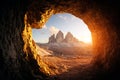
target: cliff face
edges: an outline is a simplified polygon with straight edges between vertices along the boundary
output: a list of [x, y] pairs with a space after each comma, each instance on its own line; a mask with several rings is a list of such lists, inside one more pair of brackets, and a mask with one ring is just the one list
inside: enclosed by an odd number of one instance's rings
[[55, 35], [54, 33], [53, 35], [49, 37], [49, 42], [47, 43], [52, 43], [56, 42]]
[[58, 43], [63, 41], [64, 37], [62, 32], [60, 31], [59, 31], [56, 36], [56, 42]]
[[69, 31], [65, 37], [64, 42], [70, 43], [74, 42], [72, 43], [75, 43], [79, 42]]

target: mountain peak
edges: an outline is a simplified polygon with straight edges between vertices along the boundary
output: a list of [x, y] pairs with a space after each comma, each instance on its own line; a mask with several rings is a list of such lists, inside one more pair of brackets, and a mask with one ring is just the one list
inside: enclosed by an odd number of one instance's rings
[[56, 38], [54, 33], [50, 38], [49, 36], [49, 43], [63, 43], [61, 42], [68, 43], [74, 43], [79, 42], [72, 34], [71, 32], [68, 32], [65, 37], [64, 39], [64, 35], [62, 31], [60, 31], [56, 34]]
[[64, 37], [63, 32], [61, 31], [59, 31], [56, 36], [56, 42], [58, 42], [58, 43], [63, 41]]
[[49, 38], [49, 42], [47, 43], [52, 43], [56, 42], [55, 35], [55, 34], [51, 35]]

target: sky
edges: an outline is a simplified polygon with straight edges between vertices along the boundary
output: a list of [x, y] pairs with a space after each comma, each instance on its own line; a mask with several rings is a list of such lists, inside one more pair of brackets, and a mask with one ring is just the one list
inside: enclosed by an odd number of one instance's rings
[[35, 39], [35, 42], [43, 43], [47, 43], [49, 38], [52, 34], [57, 34], [60, 29], [64, 34], [64, 36], [68, 33], [66, 32], [71, 32], [75, 38], [76, 37], [79, 41], [82, 41], [86, 43], [91, 43], [91, 33], [88, 28], [87, 26], [82, 19], [78, 18], [71, 14], [67, 13], [58, 13], [60, 14], [56, 14], [52, 15], [43, 27], [42, 29], [32, 29], [32, 36], [34, 41]]

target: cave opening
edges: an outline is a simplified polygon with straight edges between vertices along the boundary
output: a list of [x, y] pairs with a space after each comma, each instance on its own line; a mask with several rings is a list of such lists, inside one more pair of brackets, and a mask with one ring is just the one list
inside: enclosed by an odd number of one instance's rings
[[[62, 78], [60, 78], [60, 80], [111, 80], [120, 79], [118, 72], [120, 72], [120, 57], [119, 59], [120, 53], [120, 36], [119, 34], [120, 30], [119, 25], [120, 27], [119, 21], [120, 13], [119, 2], [114, 0], [110, 0], [110, 1], [106, 0], [102, 1], [88, 0], [53, 0], [55, 1], [47, 0], [25, 0], [11, 1], [8, 0], [1, 2], [0, 24], [1, 28], [0, 35], [1, 36], [0, 45], [1, 58], [2, 60], [0, 70], [0, 78], [3, 80], [24, 80], [22, 79], [29, 80], [49, 80], [46, 78], [46, 74], [41, 73], [43, 72], [47, 72], [46, 73], [50, 74], [49, 66], [43, 63], [40, 56], [37, 53], [36, 46], [34, 40], [32, 40], [32, 28], [42, 28], [43, 23], [44, 24], [51, 14], [57, 13], [66, 12], [73, 14], [78, 17], [84, 20], [87, 24], [92, 34], [93, 44], [93, 49], [94, 57], [92, 62], [92, 66], [80, 70], [81, 72], [80, 73], [70, 74], [65, 74], [61, 74]], [[48, 79], [50, 80], [54, 80], [55, 79]], [[78, 70], [77, 67], [76, 70]]]
[[[81, 78], [87, 79], [89, 80], [89, 77], [85, 77], [86, 75], [89, 76], [90, 74], [91, 78], [90, 76], [91, 79], [95, 77], [93, 76], [97, 74], [98, 78], [99, 77], [99, 73], [102, 73], [103, 78], [111, 68], [111, 70], [114, 65], [111, 64], [116, 64], [115, 61], [116, 56], [111, 56], [119, 49], [113, 44], [117, 44], [116, 41], [118, 37], [115, 37], [118, 35], [116, 35], [117, 33], [115, 32], [116, 28], [112, 28], [111, 22], [112, 18], [111, 19], [108, 15], [107, 17], [106, 11], [104, 14], [104, 9], [102, 13], [102, 9], [104, 8], [99, 7], [100, 6], [95, 4], [97, 3], [93, 3], [93, 5], [88, 2], [83, 2], [71, 1], [68, 3], [67, 3], [63, 1], [59, 2], [55, 1], [51, 2], [47, 1], [49, 2], [46, 4], [40, 4], [43, 2], [37, 3], [36, 2], [27, 7], [30, 9], [26, 12], [25, 17], [25, 25], [22, 37], [23, 37], [24, 47], [24, 52], [29, 54], [32, 53], [32, 57], [36, 60], [40, 68], [40, 71], [42, 68], [42, 72], [49, 73], [47, 74], [53, 75], [59, 73], [58, 70], [56, 70], [55, 70], [57, 66], [53, 67], [52, 65], [49, 65], [42, 60], [42, 58], [38, 53], [36, 44], [32, 38], [32, 28], [36, 28], [37, 29], [42, 28], [51, 15], [58, 13], [67, 12], [72, 14], [84, 20], [84, 21], [88, 26], [89, 30], [90, 29], [92, 36], [93, 53], [94, 57], [92, 58], [92, 62], [90, 61], [92, 65], [89, 67], [83, 69], [83, 68], [78, 72], [74, 74], [76, 76], [68, 76], [68, 74], [61, 74], [62, 76], [61, 80], [64, 79], [62, 80], [66, 79], [66, 80], [71, 78], [75, 80], [79, 80]], [[79, 75], [79, 73], [82, 74], [84, 73], [84, 75]], [[44, 50], [40, 50], [41, 53]], [[59, 3], [58, 5], [55, 4]], [[95, 8], [97, 7], [100, 9]], [[62, 68], [64, 68], [63, 65]], [[77, 68], [76, 68], [77, 70], [79, 69]], [[59, 70], [59, 71], [63, 71], [61, 70]], [[95, 72], [95, 73], [92, 72], [96, 71]], [[74, 2], [75, 4], [72, 3]], [[112, 40], [111, 38], [112, 36]], [[45, 59], [44, 57], [43, 59]], [[87, 5], [89, 6], [86, 6]], [[82, 71], [84, 72], [81, 72]]]
[[[32, 34], [33, 40], [36, 44], [37, 49], [37, 53], [41, 58], [44, 63], [52, 70], [50, 73], [52, 75], [58, 75], [66, 72], [70, 73], [74, 73], [74, 70], [72, 70], [76, 68], [76, 66], [81, 69], [81, 66], [88, 66], [90, 63], [92, 59], [93, 55], [92, 50], [92, 38], [90, 30], [88, 28], [87, 24], [81, 19], [69, 13], [59, 13], [52, 15], [48, 20], [43, 26], [42, 29], [32, 29]], [[71, 70], [73, 71], [70, 71]], [[79, 70], [78, 71], [79, 73]]]

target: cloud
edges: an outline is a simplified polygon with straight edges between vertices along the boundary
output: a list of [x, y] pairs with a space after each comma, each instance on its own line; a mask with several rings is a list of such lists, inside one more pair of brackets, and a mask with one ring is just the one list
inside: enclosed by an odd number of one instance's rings
[[66, 16], [58, 15], [58, 17], [66, 21], [67, 19], [67, 17]]
[[57, 34], [59, 30], [60, 29], [53, 27], [55, 26], [53, 26], [49, 28], [50, 34]]
[[48, 27], [45, 25], [43, 25], [41, 30], [40, 28], [39, 30], [40, 34], [45, 35], [49, 33]]
[[44, 31], [41, 31], [40, 34], [45, 35], [48, 33]]
[[47, 26], [45, 25], [41, 28], [46, 29], [47, 29]]

